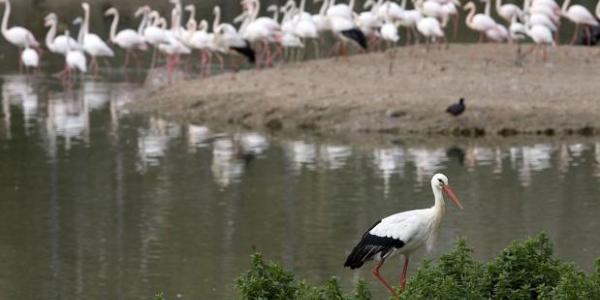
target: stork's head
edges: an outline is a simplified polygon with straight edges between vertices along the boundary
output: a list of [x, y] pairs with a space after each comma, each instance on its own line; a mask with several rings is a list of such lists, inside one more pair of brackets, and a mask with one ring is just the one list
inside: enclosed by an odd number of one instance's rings
[[434, 175], [431, 181], [432, 188], [442, 192], [448, 196], [460, 209], [464, 209], [460, 202], [458, 198], [450, 187], [448, 183], [448, 178], [443, 174], [439, 173]]

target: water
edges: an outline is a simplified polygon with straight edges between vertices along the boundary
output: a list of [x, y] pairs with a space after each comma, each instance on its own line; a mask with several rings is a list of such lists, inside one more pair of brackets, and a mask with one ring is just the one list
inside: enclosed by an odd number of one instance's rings
[[[0, 299], [148, 299], [159, 290], [172, 299], [178, 294], [184, 299], [231, 299], [234, 295], [232, 280], [248, 268], [249, 255], [257, 249], [312, 282], [320, 282], [335, 274], [347, 288], [360, 278], [368, 280], [377, 297], [386, 293], [371, 277], [368, 268], [353, 272], [341, 267], [346, 256], [365, 229], [379, 218], [399, 211], [430, 206], [433, 202], [428, 179], [434, 172], [445, 172], [465, 207], [464, 212], [450, 206], [435, 251], [426, 256], [435, 257], [451, 248], [457, 236], [466, 236], [479, 259], [491, 258], [512, 241], [546, 230], [555, 242], [557, 255], [590, 270], [600, 248], [599, 234], [600, 142], [596, 140], [564, 143], [551, 141], [526, 144], [489, 145], [476, 140], [438, 145], [392, 145], [375, 146], [338, 144], [319, 140], [273, 140], [254, 132], [222, 133], [217, 128], [175, 123], [157, 118], [133, 117], [123, 109], [123, 103], [139, 85], [135, 83], [86, 81], [71, 91], [64, 91], [54, 80], [42, 77], [3, 76], [1, 82], [0, 171]], [[384, 266], [384, 274], [396, 283], [400, 270], [400, 259], [394, 258]]]

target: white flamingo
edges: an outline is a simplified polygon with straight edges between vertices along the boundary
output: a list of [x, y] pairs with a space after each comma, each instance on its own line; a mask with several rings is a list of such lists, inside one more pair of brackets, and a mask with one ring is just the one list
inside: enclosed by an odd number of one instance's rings
[[544, 26], [540, 25], [532, 25], [527, 30], [527, 35], [533, 40], [535, 44], [529, 52], [532, 52], [541, 47], [543, 61], [546, 61], [547, 57], [547, 46], [550, 45], [554, 46], [556, 45], [554, 40], [550, 29]]
[[26, 70], [32, 68], [38, 68], [39, 66], [39, 61], [40, 59], [38, 54], [35, 50], [30, 47], [27, 41], [26, 42], [25, 49], [23, 50], [21, 54], [20, 59], [23, 65], [25, 66]]
[[318, 29], [317, 25], [313, 21], [312, 15], [305, 13], [305, 4], [306, 0], [301, 0], [300, 5], [299, 12], [296, 19], [294, 23], [294, 29], [293, 33], [297, 36], [304, 41], [309, 39], [313, 41], [313, 43], [315, 50], [315, 56], [319, 58], [319, 44], [317, 39], [318, 37]]
[[81, 47], [76, 40], [68, 36], [64, 35], [56, 36], [57, 32], [57, 27], [58, 21], [57, 17], [55, 13], [49, 13], [45, 18], [45, 26], [49, 28], [45, 39], [46, 47], [53, 53], [64, 55], [67, 53], [69, 47], [72, 49], [80, 48]]
[[575, 27], [573, 35], [571, 39], [570, 44], [574, 44], [576, 40], [579, 26], [583, 25], [584, 26], [588, 44], [590, 44], [591, 34], [591, 27], [595, 27], [599, 25], [599, 23], [590, 12], [588, 9], [581, 5], [576, 4], [569, 6], [571, 0], [565, 0], [562, 6], [562, 15], [568, 19], [572, 22], [575, 23]]
[[166, 32], [166, 20], [162, 19], [157, 11], [153, 11], [149, 14], [148, 25], [143, 31], [143, 35], [147, 43], [153, 46], [153, 51], [151, 63], [151, 68], [155, 68], [156, 60], [157, 49], [160, 44], [168, 43], [168, 38]]
[[516, 5], [511, 3], [506, 4], [502, 5], [502, 0], [496, 0], [495, 4], [496, 10], [499, 16], [503, 18], [506, 22], [510, 23], [515, 15], [520, 17], [523, 13], [521, 9]]
[[243, 31], [239, 31], [244, 39], [246, 39], [252, 43], [257, 43], [262, 45], [261, 54], [258, 54], [262, 57], [255, 63], [259, 69], [261, 61], [266, 66], [272, 66], [272, 56], [268, 43], [280, 41], [281, 35], [281, 28], [278, 22], [268, 17], [257, 17], [260, 9], [260, 0], [248, 0], [247, 5], [248, 14], [247, 18], [248, 22]]
[[314, 3], [322, 2], [321, 6], [319, 10], [319, 13], [312, 16], [313, 21], [317, 27], [318, 32], [321, 33], [331, 30], [331, 27], [329, 23], [329, 19], [326, 16], [326, 11], [329, 6], [329, 1], [331, 0], [314, 0]]
[[435, 42], [439, 39], [445, 39], [445, 35], [442, 29], [442, 27], [438, 19], [433, 17], [425, 17], [420, 19], [417, 23], [417, 28], [418, 32], [425, 36], [427, 43], [431, 42]]
[[[10, 0], [0, 0], [0, 3], [5, 3], [5, 7], [4, 14], [2, 19], [1, 28], [1, 32], [5, 39], [10, 43], [18, 47], [20, 51], [27, 47], [39, 48], [39, 44], [34, 35], [27, 29], [23, 27], [19, 26], [14, 26], [8, 29], [8, 23], [11, 11], [11, 5]], [[22, 60], [19, 60], [19, 64], [20, 70], [22, 67]]]
[[[234, 26], [228, 23], [220, 23], [221, 10], [219, 6], [215, 6], [213, 10], [214, 15], [213, 26], [214, 42], [216, 47], [223, 49], [226, 49], [227, 53], [234, 56], [241, 56], [246, 57], [249, 63], [255, 63], [256, 58], [254, 50], [251, 47], [249, 42], [245, 40]], [[240, 63], [236, 62], [232, 58], [231, 63], [234, 70], [238, 69]]]
[[147, 50], [147, 45], [145, 41], [144, 37], [135, 30], [131, 29], [123, 29], [117, 33], [117, 29], [119, 22], [119, 13], [117, 9], [112, 7], [105, 11], [105, 16], [113, 16], [113, 21], [111, 25], [109, 37], [110, 37], [110, 41], [126, 51], [125, 60], [123, 65], [123, 69], [127, 67], [129, 62], [129, 57], [131, 54], [139, 65], [138, 58], [134, 51], [136, 50], [140, 50], [144, 51]]
[[97, 57], [114, 57], [114, 53], [112, 49], [97, 35], [89, 32], [90, 26], [90, 7], [88, 3], [85, 2], [81, 4], [84, 11], [83, 32], [83, 47], [84, 51], [90, 55], [91, 59], [89, 69], [93, 70], [96, 75], [98, 72], [98, 66]]
[[480, 13], [476, 15], [476, 8], [474, 2], [468, 2], [464, 7], [465, 10], [470, 10], [466, 18], [466, 25], [471, 29], [479, 32], [480, 36], [479, 41], [482, 41], [483, 34], [487, 31], [496, 27], [496, 23], [489, 15]]
[[[71, 49], [69, 44], [67, 44], [67, 50], [65, 54], [65, 69], [61, 72], [61, 76], [63, 79], [63, 81], [70, 79], [73, 71], [78, 71], [82, 73], [87, 73], [87, 61], [84, 53], [78, 48]], [[83, 40], [84, 33], [82, 28], [80, 28], [78, 36], [78, 42]], [[65, 39], [70, 38], [70, 34], [67, 29], [64, 33]], [[80, 21], [79, 20], [80, 26], [82, 26]], [[77, 19], [75, 23], [78, 23]]]

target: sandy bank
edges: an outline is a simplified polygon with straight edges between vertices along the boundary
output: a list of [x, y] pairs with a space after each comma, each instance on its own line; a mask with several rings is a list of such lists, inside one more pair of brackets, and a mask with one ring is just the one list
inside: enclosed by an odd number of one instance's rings
[[[427, 52], [422, 48], [399, 48], [395, 55], [393, 75], [388, 74], [389, 54], [379, 53], [353, 56], [346, 59], [327, 59], [287, 65], [260, 71], [249, 70], [238, 73], [234, 78], [229, 74], [180, 82], [153, 92], [147, 97], [132, 102], [129, 106], [133, 112], [155, 114], [171, 119], [215, 126], [231, 126], [278, 131], [304, 131], [340, 134], [355, 132], [426, 135], [431, 134], [474, 136], [529, 134], [552, 135], [574, 134], [591, 135], [600, 133], [600, 98], [598, 94], [600, 75], [600, 56], [597, 49], [564, 47], [552, 49], [548, 63], [543, 63], [532, 55], [518, 60], [514, 46], [470, 45], [452, 45], [448, 50]], [[454, 118], [445, 113], [445, 108], [460, 97], [466, 98], [467, 110], [463, 116]], [[488, 61], [493, 47], [497, 47], [495, 61]]]

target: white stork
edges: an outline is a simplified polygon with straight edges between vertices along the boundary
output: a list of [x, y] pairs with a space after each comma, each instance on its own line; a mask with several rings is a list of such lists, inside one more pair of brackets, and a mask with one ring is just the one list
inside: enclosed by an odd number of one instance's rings
[[410, 254], [427, 244], [427, 250], [431, 249], [438, 232], [440, 224], [446, 210], [443, 194], [444, 193], [462, 210], [462, 205], [448, 184], [448, 178], [442, 174], [435, 174], [431, 181], [432, 188], [435, 199], [435, 203], [433, 207], [425, 209], [414, 210], [398, 213], [379, 220], [366, 232], [347, 258], [344, 266], [353, 269], [359, 268], [367, 261], [374, 260], [378, 262], [372, 271], [373, 275], [394, 295], [394, 290], [378, 272], [386, 259], [397, 253], [402, 254], [405, 259], [401, 280], [401, 287], [403, 291], [406, 283], [406, 276]]

